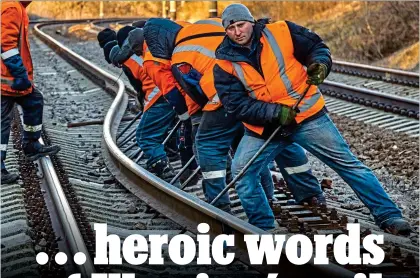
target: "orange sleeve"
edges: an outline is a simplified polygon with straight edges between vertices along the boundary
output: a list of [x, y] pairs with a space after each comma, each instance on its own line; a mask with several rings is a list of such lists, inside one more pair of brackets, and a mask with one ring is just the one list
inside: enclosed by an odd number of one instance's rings
[[212, 99], [217, 92], [214, 85], [214, 79], [213, 70], [212, 68], [206, 71], [205, 71], [200, 80], [199, 84], [204, 93], [210, 101]]
[[152, 79], [154, 83], [164, 95], [171, 91], [174, 87], [178, 87], [175, 79], [172, 73], [170, 64], [166, 64], [156, 61], [149, 60], [144, 62], [144, 68], [148, 76]]
[[22, 22], [22, 15], [17, 8], [13, 7], [9, 7], [2, 11], [1, 18], [1, 48], [2, 52], [4, 52], [14, 48], [18, 48], [19, 35]]

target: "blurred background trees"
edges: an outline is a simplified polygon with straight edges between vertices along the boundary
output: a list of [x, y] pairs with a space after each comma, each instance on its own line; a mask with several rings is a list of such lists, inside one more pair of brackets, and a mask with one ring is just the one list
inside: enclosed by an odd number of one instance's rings
[[[419, 1], [403, 1], [381, 2], [372, 1], [334, 2], [274, 2], [256, 1], [252, 2], [242, 1], [251, 11], [256, 18], [269, 17], [273, 20], [289, 20], [310, 28], [324, 39], [330, 48], [335, 58], [350, 61], [381, 65], [389, 65], [404, 69], [418, 69], [419, 53]], [[29, 11], [33, 16], [47, 18], [68, 19], [91, 18], [98, 18], [100, 11], [100, 1], [86, 1], [40, 2], [36, 1], [31, 4]], [[170, 16], [169, 2], [143, 1], [130, 2], [126, 1], [103, 1], [103, 13], [105, 18], [120, 17], [155, 17]], [[176, 7], [176, 18], [193, 22], [209, 16], [210, 1], [178, 1], [171, 7]], [[218, 15], [220, 16], [224, 8], [232, 2], [224, 1], [218, 1]]]

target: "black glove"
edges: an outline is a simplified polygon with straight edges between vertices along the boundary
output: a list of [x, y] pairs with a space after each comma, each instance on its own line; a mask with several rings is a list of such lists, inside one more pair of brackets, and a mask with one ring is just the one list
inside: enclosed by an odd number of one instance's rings
[[18, 54], [10, 57], [4, 60], [3, 61], [3, 62], [8, 69], [11, 75], [14, 77], [13, 82], [11, 88], [18, 91], [23, 91], [30, 88], [32, 84], [29, 79], [27, 71], [23, 63], [22, 57]]
[[29, 79], [25, 78], [15, 78], [11, 87], [13, 90], [22, 91], [29, 89], [32, 85], [32, 84]]
[[281, 126], [287, 126], [294, 122], [297, 112], [291, 107], [280, 105], [280, 109], [278, 111], [277, 115], [274, 120], [277, 123]]
[[326, 77], [327, 76], [327, 72], [328, 70], [326, 65], [319, 63], [313, 63], [315, 64], [311, 64], [307, 69], [308, 80], [305, 82], [308, 84], [314, 85], [318, 85], [322, 83]]
[[177, 114], [180, 120], [183, 121], [187, 120], [189, 118], [188, 109], [185, 99], [179, 90], [175, 85], [174, 88], [167, 93], [164, 97], [169, 103], [173, 108]]

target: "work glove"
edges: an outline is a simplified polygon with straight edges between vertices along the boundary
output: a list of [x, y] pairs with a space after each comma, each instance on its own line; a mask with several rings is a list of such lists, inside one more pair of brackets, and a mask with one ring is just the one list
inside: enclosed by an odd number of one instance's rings
[[171, 69], [174, 77], [177, 81], [181, 87], [192, 100], [202, 108], [207, 104], [208, 100], [200, 85], [200, 81], [203, 75], [195, 69], [191, 67], [191, 65], [187, 63], [182, 63], [180, 64], [172, 65]]
[[123, 44], [120, 48], [119, 51], [114, 53], [114, 48], [111, 50], [110, 55], [110, 59], [115, 66], [121, 65], [125, 62], [134, 54], [132, 50], [130, 48], [128, 44], [128, 40], [125, 40]]
[[110, 51], [109, 55], [109, 59], [113, 65], [119, 68], [121, 68], [122, 67], [120, 63], [119, 64], [118, 56], [121, 50], [121, 48], [117, 45], [114, 45]]
[[275, 118], [275, 122], [276, 122], [281, 126], [287, 126], [294, 122], [297, 112], [291, 107], [280, 105], [280, 108], [276, 117]]
[[308, 84], [314, 85], [318, 85], [322, 83], [326, 77], [327, 75], [327, 70], [328, 72], [327, 66], [321, 63], [313, 63], [315, 64], [311, 64], [307, 69], [308, 80], [305, 82]]
[[13, 82], [11, 87], [13, 90], [22, 91], [29, 89], [32, 85], [32, 83], [26, 78], [14, 78]]
[[174, 88], [164, 95], [164, 97], [173, 108], [177, 114], [180, 120], [183, 121], [187, 120], [189, 117], [188, 108], [185, 99], [182, 94], [176, 86], [174, 86]]
[[10, 73], [14, 78], [11, 88], [18, 91], [23, 91], [30, 88], [32, 85], [28, 78], [28, 74], [26, 69], [23, 63], [22, 57], [18, 54], [10, 57], [4, 60], [3, 61], [3, 62], [8, 69]]

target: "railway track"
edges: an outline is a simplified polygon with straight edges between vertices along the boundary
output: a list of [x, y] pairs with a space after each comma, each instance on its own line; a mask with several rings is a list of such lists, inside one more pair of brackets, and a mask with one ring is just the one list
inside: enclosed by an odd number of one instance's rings
[[[200, 184], [189, 186], [184, 192], [169, 186], [153, 176], [127, 157], [138, 150], [134, 149], [124, 154], [121, 150], [129, 147], [130, 141], [118, 148], [114, 138], [127, 127], [128, 122], [119, 123], [122, 117], [129, 114], [126, 108], [129, 98], [123, 91], [123, 84], [114, 77], [85, 60], [81, 62], [75, 54], [68, 50], [59, 49], [57, 45], [51, 46], [72, 62], [71, 66], [45, 47], [40, 40], [36, 41], [47, 59], [45, 65], [60, 65], [53, 69], [42, 69], [43, 76], [54, 76], [65, 75], [60, 79], [46, 78], [44, 91], [48, 96], [48, 105], [57, 116], [46, 124], [47, 141], [62, 145], [64, 150], [53, 159], [64, 179], [62, 183], [72, 188], [70, 195], [84, 208], [80, 209], [87, 217], [81, 223], [107, 222], [113, 233], [127, 236], [132, 232], [148, 234], [159, 233], [175, 235], [186, 230], [196, 233], [197, 224], [201, 222], [212, 223], [210, 234], [214, 236], [226, 230], [235, 233], [237, 239], [241, 239], [244, 234], [258, 233], [262, 232], [233, 216], [226, 214], [199, 200], [204, 198]], [[276, 195], [279, 200], [274, 209], [283, 226], [283, 232], [290, 233], [298, 231], [311, 235], [334, 230], [339, 233], [345, 221], [358, 221], [375, 232], [376, 228], [366, 215], [354, 213], [348, 218], [349, 212], [341, 208], [339, 203], [330, 201], [329, 206], [335, 210], [305, 206], [290, 205], [291, 193], [278, 181]], [[412, 256], [418, 263], [418, 251], [409, 239], [387, 235], [386, 240], [394, 243], [403, 251], [403, 255], [398, 257], [398, 250], [394, 247], [386, 251], [389, 258], [378, 271], [389, 269], [391, 266], [406, 277], [418, 274], [412, 267]], [[303, 277], [306, 271], [332, 276], [342, 269], [334, 265], [323, 267], [309, 265], [305, 268], [292, 266], [285, 260], [278, 266], [283, 273], [286, 268]], [[103, 118], [109, 107], [103, 126], [92, 125], [67, 130], [65, 123], [71, 121], [85, 121]], [[240, 276], [255, 277], [258, 273], [241, 263], [237, 263], [230, 271], [231, 278], [240, 271]], [[240, 219], [246, 219], [236, 194], [231, 190], [231, 197], [235, 214]], [[73, 67], [84, 68], [84, 73], [94, 77], [101, 86], [88, 81]], [[66, 88], [61, 92], [54, 91], [54, 85], [70, 83], [78, 89]], [[142, 268], [143, 273], [166, 274], [168, 269], [156, 270]], [[244, 254], [238, 257], [246, 262], [243, 245], [239, 244], [236, 254]], [[114, 272], [131, 271], [130, 265], [109, 270]], [[118, 92], [113, 103], [106, 91]], [[172, 273], [174, 275], [187, 274], [179, 268]], [[117, 201], [132, 199], [132, 203], [124, 205]], [[205, 271], [212, 277], [217, 276], [218, 271]], [[260, 269], [258, 271], [264, 272], [268, 271], [279, 272], [279, 269]], [[353, 269], [355, 271], [368, 272], [372, 269]], [[111, 210], [104, 212], [103, 208], [104, 204]], [[130, 190], [133, 195], [127, 192], [121, 185]], [[133, 126], [126, 131], [125, 135], [129, 134]], [[44, 34], [43, 41], [49, 39]], [[340, 213], [334, 221], [336, 212]], [[167, 217], [157, 214], [156, 210]], [[66, 118], [65, 113], [72, 118]]]

